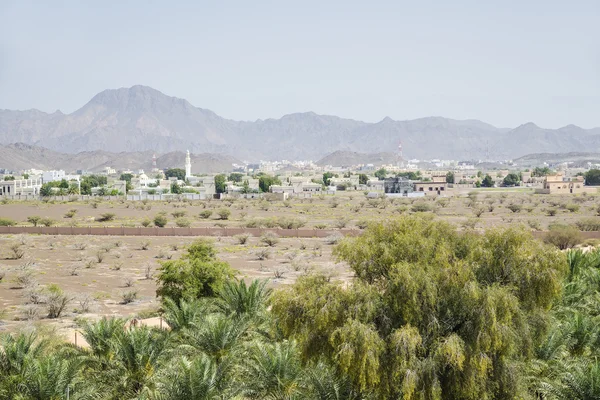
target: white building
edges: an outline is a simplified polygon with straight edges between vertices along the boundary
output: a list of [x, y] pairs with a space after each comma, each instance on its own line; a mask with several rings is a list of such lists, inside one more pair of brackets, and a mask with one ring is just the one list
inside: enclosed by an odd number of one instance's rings
[[60, 181], [66, 177], [65, 172], [64, 170], [53, 170], [49, 171], [44, 171], [42, 174], [42, 179], [44, 183], [49, 182]]

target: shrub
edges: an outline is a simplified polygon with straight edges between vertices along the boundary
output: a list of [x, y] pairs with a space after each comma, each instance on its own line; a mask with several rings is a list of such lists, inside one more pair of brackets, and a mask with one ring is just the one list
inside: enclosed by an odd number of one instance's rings
[[539, 221], [537, 220], [529, 220], [527, 222], [530, 228], [531, 228], [536, 231], [540, 231], [541, 229], [541, 225]]
[[474, 207], [472, 211], [474, 215], [478, 218], [480, 218], [483, 213], [484, 213], [484, 209], [481, 207]]
[[337, 244], [342, 238], [343, 240], [343, 235], [337, 232], [336, 232], [331, 235], [327, 236], [324, 240], [326, 244], [332, 245]]
[[545, 243], [551, 244], [557, 247], [562, 250], [567, 249], [573, 247], [578, 244], [580, 244], [582, 240], [581, 235], [578, 229], [572, 226], [559, 224], [554, 224], [549, 227], [549, 231], [545, 234], [544, 239]]
[[14, 226], [16, 225], [16, 221], [13, 220], [8, 218], [2, 217], [0, 217], [0, 226]]
[[432, 211], [433, 207], [429, 204], [423, 202], [419, 202], [414, 204], [411, 209], [414, 212], [428, 212]]
[[557, 209], [553, 208], [550, 208], [546, 210], [546, 214], [549, 216], [555, 216], [557, 213]]
[[370, 221], [365, 219], [363, 219], [356, 222], [356, 226], [360, 229], [365, 229], [369, 225]]
[[237, 235], [234, 237], [240, 245], [245, 245], [251, 236], [250, 234], [244, 233], [246, 234], [241, 234]]
[[280, 217], [282, 218], [277, 219], [276, 224], [283, 229], [297, 229], [303, 227], [306, 223], [306, 221], [295, 218], [284, 217]]
[[133, 290], [129, 291], [122, 293], [122, 299], [121, 304], [129, 304], [133, 302], [137, 299], [138, 292], [136, 290]]
[[150, 241], [149, 240], [145, 240], [141, 242], [140, 246], [141, 250], [148, 250], [148, 249], [150, 245]]
[[43, 219], [39, 216], [31, 216], [27, 218], [27, 222], [31, 223], [34, 227], [36, 227], [41, 219]]
[[46, 227], [50, 227], [51, 226], [55, 223], [54, 220], [53, 220], [49, 218], [43, 218], [38, 222], [42, 225]]
[[22, 289], [31, 286], [35, 283], [35, 280], [31, 271], [22, 271], [16, 275], [12, 280], [12, 285], [11, 287], [15, 289]]
[[230, 218], [231, 212], [230, 210], [226, 208], [222, 208], [217, 211], [217, 214], [221, 220], [226, 220]]
[[55, 286], [49, 287], [49, 293], [46, 299], [46, 303], [48, 314], [48, 318], [59, 318], [60, 316], [71, 300], [61, 289]]
[[569, 211], [573, 213], [579, 211], [580, 207], [579, 205], [575, 204], [567, 204], [565, 208]]
[[12, 251], [12, 258], [15, 259], [22, 259], [25, 253], [23, 249], [21, 248], [21, 244], [19, 243], [14, 243], [10, 246], [10, 250]]
[[144, 227], [147, 227], [151, 225], [152, 223], [152, 221], [150, 219], [146, 218], [141, 221], [141, 225]]
[[517, 213], [521, 211], [522, 207], [521, 205], [512, 203], [514, 204], [512, 204], [508, 205], [507, 208], [508, 209], [514, 213]]
[[116, 218], [116, 214], [114, 213], [106, 212], [108, 213], [104, 213], [97, 217], [96, 216], [96, 221], [101, 222], [106, 222], [114, 220]]
[[577, 222], [576, 223], [577, 228], [581, 231], [600, 231], [600, 220], [590, 218], [588, 219], [581, 220]]
[[314, 227], [316, 229], [322, 230], [327, 228], [327, 224], [319, 223], [321, 224], [315, 224]]
[[181, 217], [179, 218], [177, 218], [175, 222], [176, 226], [181, 227], [190, 227], [191, 225], [191, 221], [185, 218]]
[[336, 221], [335, 220], [334, 226], [339, 229], [342, 229], [346, 227], [348, 223], [348, 220], [344, 218], [341, 218]]
[[274, 247], [279, 241], [279, 237], [276, 233], [272, 232], [266, 232], [261, 236], [260, 241], [264, 243], [268, 246], [270, 247]]
[[255, 255], [258, 260], [264, 260], [269, 259], [270, 255], [270, 251], [266, 248], [262, 248], [264, 249], [260, 249], [255, 252]]
[[204, 210], [199, 213], [199, 217], [202, 219], [206, 219], [210, 218], [210, 216], [214, 213], [212, 212], [214, 211], [206, 209], [208, 210]]
[[77, 211], [76, 209], [72, 209], [70, 210], [64, 214], [64, 218], [72, 218], [76, 215]]
[[159, 227], [163, 227], [167, 225], [168, 221], [165, 215], [159, 214], [155, 216], [154, 221], [153, 221], [155, 226]]
[[171, 213], [171, 215], [175, 218], [180, 218], [185, 216], [186, 214], [186, 212], [181, 210], [179, 210]]

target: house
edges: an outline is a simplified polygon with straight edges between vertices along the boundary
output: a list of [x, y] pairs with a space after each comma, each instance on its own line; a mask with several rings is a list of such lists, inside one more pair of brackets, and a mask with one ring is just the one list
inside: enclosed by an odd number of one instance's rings
[[30, 179], [21, 179], [9, 181], [0, 181], [0, 195], [7, 195], [11, 196], [18, 195], [39, 195], [39, 192], [42, 186], [43, 180], [40, 178], [34, 178]]
[[393, 178], [388, 178], [384, 180], [384, 192], [387, 194], [401, 194], [406, 195], [414, 191], [414, 187], [412, 182], [408, 179], [400, 177]]
[[544, 178], [543, 189], [537, 189], [535, 193], [542, 194], [571, 194], [582, 193], [586, 191], [584, 184], [584, 180], [583, 176], [566, 177], [561, 174], [549, 175]]
[[436, 182], [433, 181], [429, 182], [414, 182], [414, 192], [422, 192], [426, 195], [440, 195], [444, 194], [447, 189], [447, 182]]

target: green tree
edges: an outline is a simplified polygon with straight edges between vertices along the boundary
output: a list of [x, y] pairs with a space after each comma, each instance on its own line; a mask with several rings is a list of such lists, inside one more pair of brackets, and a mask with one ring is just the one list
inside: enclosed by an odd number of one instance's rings
[[517, 370], [519, 362], [530, 360], [538, 339], [539, 324], [548, 318], [548, 310], [560, 293], [562, 278], [566, 271], [563, 255], [534, 239], [529, 232], [517, 229], [489, 230], [483, 235], [458, 233], [455, 226], [429, 218], [410, 216], [383, 224], [371, 224], [360, 237], [344, 239], [334, 251], [339, 261], [347, 262], [358, 279], [350, 287], [318, 275], [299, 278], [295, 285], [274, 295], [271, 308], [285, 337], [296, 340], [306, 360], [330, 359], [337, 371], [351, 380], [353, 388], [363, 394], [374, 393], [376, 398], [444, 398], [467, 399], [524, 397], [523, 381]]
[[509, 173], [503, 180], [503, 186], [517, 186], [520, 184], [521, 180], [518, 174], [514, 173]]
[[383, 168], [382, 168], [378, 170], [374, 173], [374, 176], [378, 178], [380, 180], [384, 180], [387, 176], [387, 171]]
[[588, 185], [600, 185], [600, 169], [590, 169], [590, 170], [586, 172], [584, 176], [585, 178], [585, 184]]
[[244, 175], [241, 173], [234, 172], [230, 174], [229, 173], [228, 180], [232, 182], [238, 183], [242, 182], [242, 179]]
[[259, 178], [259, 187], [261, 192], [265, 193], [269, 192], [271, 186], [274, 185], [281, 185], [281, 181], [277, 178], [272, 176], [266, 175], [261, 175]]
[[455, 176], [453, 172], [449, 171], [446, 175], [446, 182], [451, 184], [455, 183]]
[[183, 191], [182, 187], [176, 182], [173, 182], [170, 187], [170, 192], [173, 194], [181, 194]]
[[227, 188], [226, 185], [226, 176], [223, 174], [219, 174], [214, 177], [215, 189], [216, 193], [220, 194], [221, 193], [225, 193]]
[[493, 187], [494, 185], [494, 181], [492, 177], [488, 174], [486, 174], [486, 175], [481, 182], [481, 186], [484, 187]]
[[227, 263], [217, 259], [213, 245], [209, 241], [199, 240], [194, 243], [180, 260], [173, 260], [162, 262], [157, 279], [157, 296], [170, 298], [177, 303], [182, 299], [189, 300], [205, 297], [214, 297], [227, 281], [233, 279], [233, 271]]
[[323, 183], [325, 186], [329, 186], [330, 184], [330, 179], [334, 177], [334, 174], [330, 172], [325, 172], [324, 174], [323, 172], [323, 177], [322, 179]]
[[172, 177], [176, 177], [179, 180], [185, 180], [185, 170], [180, 168], [172, 168], [165, 170], [164, 174], [165, 174], [166, 179], [168, 179]]
[[52, 196], [54, 192], [53, 189], [55, 186], [53, 182], [48, 182], [41, 185], [40, 192], [39, 192], [42, 197]]
[[4, 181], [14, 181], [15, 179], [15, 177], [11, 175], [7, 175], [5, 176], [4, 177]]
[[365, 174], [359, 174], [359, 184], [362, 185], [366, 185], [368, 182], [368, 176]]
[[531, 176], [536, 177], [543, 177], [545, 176], [554, 174], [554, 171], [551, 170], [547, 167], [537, 167], [535, 168], [534, 168], [531, 174]]

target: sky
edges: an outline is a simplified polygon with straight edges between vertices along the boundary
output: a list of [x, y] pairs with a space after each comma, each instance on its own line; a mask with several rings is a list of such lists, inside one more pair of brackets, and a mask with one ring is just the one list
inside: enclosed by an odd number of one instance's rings
[[102, 90], [143, 84], [169, 95], [186, 99], [195, 106], [209, 109], [224, 117], [239, 120], [278, 118], [289, 113], [311, 111], [372, 122], [388, 117], [398, 120], [437, 116], [459, 119], [478, 119], [500, 127], [515, 127], [528, 121], [549, 129], [574, 124], [590, 129], [600, 125], [600, 0], [492, 0], [288, 1], [284, 0], [262, 1], [131, 1], [125, 0], [55, 1], [0, 0], [0, 109], [37, 109], [47, 112], [74, 112]]

